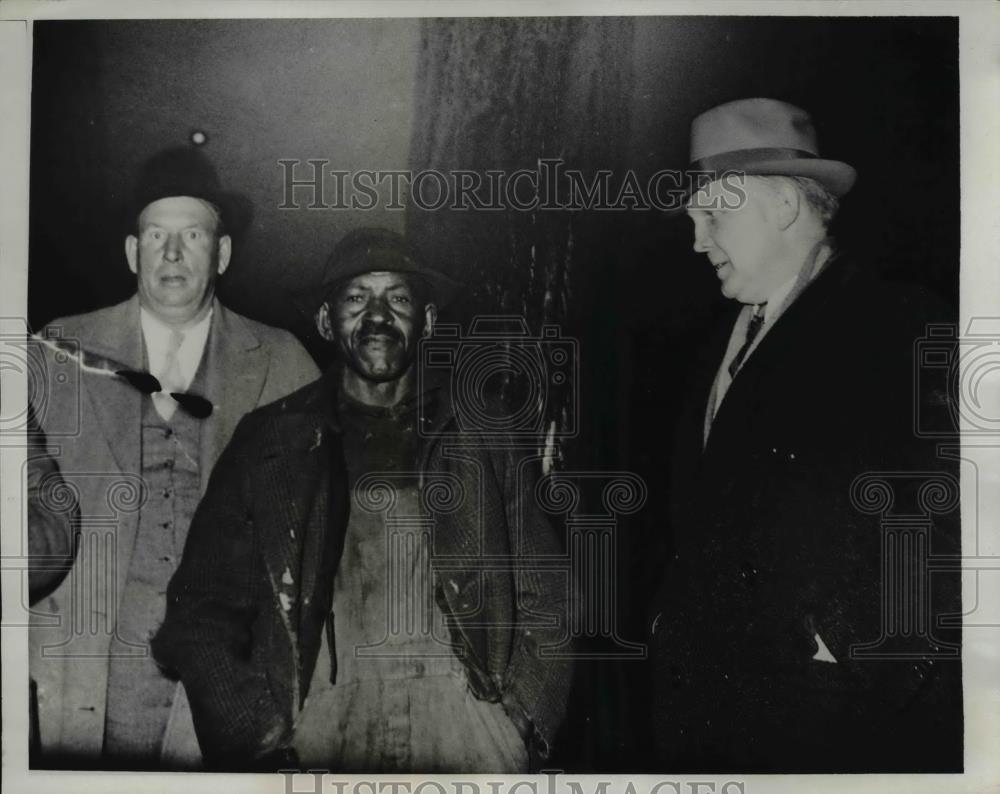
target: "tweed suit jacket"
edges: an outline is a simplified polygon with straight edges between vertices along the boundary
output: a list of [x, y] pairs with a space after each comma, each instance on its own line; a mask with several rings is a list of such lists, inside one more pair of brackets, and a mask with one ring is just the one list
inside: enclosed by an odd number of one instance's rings
[[[107, 655], [115, 628], [115, 616], [126, 581], [142, 505], [148, 495], [141, 475], [140, 420], [144, 395], [120, 379], [82, 369], [47, 348], [35, 344], [36, 372], [42, 375], [41, 387], [32, 389], [33, 408], [65, 481], [77, 492], [81, 541], [71, 573], [51, 595], [36, 604], [31, 618], [29, 668], [37, 687], [39, 765], [90, 768], [101, 765], [108, 673]], [[218, 457], [241, 417], [256, 406], [271, 402], [319, 376], [318, 370], [304, 349], [288, 332], [260, 324], [227, 309], [216, 299], [205, 354], [205, 395], [216, 407], [202, 425], [199, 465], [202, 491]], [[143, 369], [143, 346], [137, 296], [122, 303], [86, 314], [55, 320], [41, 334], [72, 342], [114, 366]], [[162, 750], [163, 768], [196, 766], [200, 758], [183, 689], [179, 687]], [[133, 649], [138, 654], [149, 654], [145, 646]]]
[[[206, 761], [225, 768], [249, 769], [256, 759], [283, 748], [290, 741], [294, 720], [304, 701], [320, 647], [320, 634], [331, 607], [334, 578], [343, 545], [350, 505], [339, 425], [334, 411], [339, 374], [335, 367], [320, 381], [244, 418], [222, 457], [195, 518], [183, 561], [169, 587], [167, 618], [153, 645], [157, 660], [178, 673], [191, 699], [196, 729]], [[450, 620], [452, 648], [463, 662], [476, 697], [499, 702], [531, 726], [533, 749], [544, 754], [563, 718], [571, 677], [571, 662], [566, 658], [541, 656], [540, 649], [567, 641], [568, 585], [564, 578], [532, 570], [528, 562], [561, 554], [553, 529], [534, 504], [531, 478], [509, 450], [489, 449], [471, 435], [454, 442], [430, 441], [422, 451], [421, 495], [434, 520], [432, 555], [437, 600]], [[374, 481], [361, 495], [371, 509], [392, 510], [391, 488]], [[455, 417], [443, 397], [434, 413], [420, 420], [431, 431], [454, 426]], [[485, 571], [490, 561], [512, 561], [516, 574], [506, 562]]]
[[[677, 433], [670, 487], [674, 554], [653, 607], [653, 656], [657, 689], [654, 721], [664, 762], [678, 768], [755, 771], [871, 771], [910, 767], [946, 769], [961, 765], [961, 690], [959, 662], [924, 659], [863, 661], [852, 656], [852, 647], [878, 641], [883, 632], [882, 517], [861, 511], [851, 493], [855, 478], [870, 473], [900, 472], [939, 478], [958, 487], [953, 463], [937, 457], [933, 444], [914, 433], [915, 397], [914, 349], [929, 322], [948, 321], [948, 311], [924, 292], [879, 280], [849, 258], [837, 257], [780, 317], [736, 375], [704, 439], [707, 400], [739, 308], [735, 306], [706, 350]], [[958, 554], [959, 529], [957, 510], [934, 516], [930, 542], [934, 554]], [[960, 593], [955, 577], [935, 576], [931, 583], [934, 618], [960, 611]], [[933, 630], [934, 643], [957, 653], [957, 630]], [[899, 514], [920, 513], [915, 491], [896, 495]], [[837, 662], [815, 661], [817, 633]], [[874, 726], [886, 735], [875, 741]], [[925, 739], [914, 737], [921, 725]]]

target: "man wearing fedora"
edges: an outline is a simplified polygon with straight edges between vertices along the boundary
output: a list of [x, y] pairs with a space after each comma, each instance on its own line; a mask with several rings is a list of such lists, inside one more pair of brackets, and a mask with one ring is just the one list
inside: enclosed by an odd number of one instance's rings
[[[875, 265], [840, 251], [827, 229], [856, 177], [849, 164], [820, 157], [811, 118], [804, 110], [772, 99], [746, 99], [712, 108], [692, 122], [692, 171], [702, 176], [686, 207], [693, 226], [695, 252], [705, 254], [732, 306], [691, 381], [688, 406], [676, 430], [670, 487], [673, 548], [651, 616], [655, 693], [653, 718], [658, 768], [724, 772], [794, 772], [956, 771], [962, 768], [962, 691], [958, 629], [941, 629], [937, 618], [961, 613], [957, 576], [907, 567], [922, 583], [911, 616], [929, 608], [924, 635], [914, 634], [908, 655], [881, 641], [900, 628], [887, 623], [894, 583], [882, 576], [884, 527], [851, 486], [863, 475], [884, 475], [893, 483], [911, 482], [896, 493], [896, 515], [926, 514], [923, 481], [958, 486], [953, 472], [914, 431], [914, 347], [928, 323], [948, 321], [948, 312], [922, 290], [880, 280]], [[931, 518], [921, 541], [933, 555], [958, 555], [958, 518], [953, 514]]]
[[511, 451], [458, 427], [448, 390], [417, 377], [417, 342], [432, 331], [438, 307], [447, 301], [457, 285], [425, 264], [401, 236], [383, 229], [359, 229], [347, 235], [335, 248], [312, 300], [318, 330], [336, 349], [339, 359], [321, 380], [245, 418], [225, 451], [196, 517], [182, 563], [170, 586], [167, 618], [153, 646], [159, 661], [180, 673], [191, 699], [196, 728], [207, 761], [228, 769], [309, 768], [353, 772], [520, 772], [545, 755], [563, 718], [571, 675], [570, 660], [544, 651], [566, 638], [567, 583], [563, 577], [537, 568], [537, 559], [560, 553], [553, 530], [535, 505], [531, 480]]
[[215, 296], [216, 279], [229, 267], [233, 247], [228, 230], [241, 218], [239, 198], [221, 190], [215, 169], [199, 149], [169, 149], [148, 160], [138, 181], [132, 213], [134, 229], [125, 239], [125, 258], [136, 277], [137, 293], [121, 304], [52, 322], [39, 337], [51, 344], [39, 344], [42, 372], [59, 373], [59, 361], [70, 355], [79, 372], [79, 390], [63, 388], [53, 379], [33, 394], [42, 427], [78, 415], [78, 432], [72, 436], [47, 433], [63, 477], [79, 498], [80, 538], [71, 575], [34, 609], [30, 631], [30, 672], [37, 685], [38, 751], [33, 766], [110, 769], [168, 769], [197, 767], [200, 757], [184, 692], [153, 661], [148, 642], [164, 617], [167, 583], [178, 565], [192, 516], [218, 457], [242, 415], [287, 394], [320, 375], [309, 355], [289, 333], [252, 321], [224, 307]]

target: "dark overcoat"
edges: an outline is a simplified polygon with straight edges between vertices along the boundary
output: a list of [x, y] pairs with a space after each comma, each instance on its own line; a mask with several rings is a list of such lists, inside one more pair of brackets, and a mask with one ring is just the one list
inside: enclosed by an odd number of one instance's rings
[[[957, 473], [931, 442], [915, 433], [917, 414], [942, 395], [926, 395], [914, 367], [914, 352], [927, 324], [949, 320], [947, 311], [924, 292], [879, 280], [853, 261], [837, 256], [781, 315], [734, 378], [705, 439], [705, 406], [739, 308], [734, 309], [706, 350], [677, 434], [670, 487], [673, 550], [651, 613], [658, 769], [792, 771], [955, 770], [962, 765], [962, 705], [957, 630], [937, 627], [911, 637], [906, 658], [871, 658], [871, 649], [899, 650], [901, 639], [878, 645], [887, 630], [906, 633], [890, 621], [892, 579], [883, 575], [883, 562], [900, 549], [882, 549], [893, 519], [909, 520], [931, 555], [958, 554]], [[914, 563], [904, 568], [927, 585], [926, 624], [961, 610], [956, 575], [927, 574], [925, 565]], [[894, 493], [895, 504], [878, 511], [879, 479]], [[948, 498], [936, 503], [920, 485], [934, 482]], [[817, 660], [817, 634], [837, 662]]]

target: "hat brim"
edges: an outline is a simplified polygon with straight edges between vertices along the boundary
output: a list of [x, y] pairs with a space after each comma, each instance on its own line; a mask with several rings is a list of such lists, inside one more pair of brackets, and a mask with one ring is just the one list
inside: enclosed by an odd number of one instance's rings
[[[835, 196], [839, 198], [848, 193], [856, 182], [857, 171], [845, 162], [816, 158], [764, 160], [728, 166], [723, 170], [713, 171], [696, 164], [686, 171], [686, 175], [717, 173], [720, 177], [726, 174], [740, 174], [764, 176], [797, 176], [815, 179]], [[693, 187], [686, 189], [684, 198], [680, 205], [666, 210], [664, 214], [673, 217], [685, 215], [687, 204], [694, 192]]]
[[850, 191], [856, 180], [856, 170], [845, 162], [815, 158], [808, 159], [764, 161], [748, 165], [741, 170], [750, 175], [781, 176], [800, 176], [814, 179], [839, 198]]
[[[311, 322], [320, 308], [330, 296], [344, 281], [369, 272], [379, 272], [377, 268], [369, 267], [344, 271], [335, 279], [323, 282], [318, 286], [299, 290], [293, 298], [293, 302], [299, 313], [307, 317]], [[403, 268], [395, 266], [386, 268], [384, 272], [397, 272], [421, 278], [430, 286], [430, 297], [428, 302], [433, 304], [440, 310], [452, 303], [464, 284], [438, 271], [427, 268]]]

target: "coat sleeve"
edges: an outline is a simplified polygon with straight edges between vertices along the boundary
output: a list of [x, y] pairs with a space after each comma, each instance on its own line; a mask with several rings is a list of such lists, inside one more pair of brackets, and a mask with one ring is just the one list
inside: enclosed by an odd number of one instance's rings
[[79, 513], [76, 492], [63, 481], [57, 462], [48, 452], [33, 413], [29, 408], [27, 479], [29, 569], [29, 594], [32, 605], [54, 590], [62, 581], [73, 565], [78, 527]]
[[[504, 678], [501, 702], [522, 734], [532, 755], [547, 759], [565, 714], [573, 673], [572, 645], [568, 643], [570, 636], [570, 607], [575, 595], [574, 586], [566, 572], [536, 564], [545, 558], [553, 560], [563, 553], [552, 526], [537, 504], [534, 487], [537, 475], [524, 473], [520, 478], [512, 451], [503, 451], [497, 473], [502, 479], [511, 549], [525, 561], [514, 574], [516, 625], [512, 653]], [[552, 625], [538, 625], [544, 620]]]
[[255, 464], [256, 417], [250, 414], [242, 420], [214, 470], [204, 496], [194, 516], [180, 566], [168, 586], [166, 620], [151, 644], [157, 662], [180, 677], [188, 695], [202, 753], [210, 766], [247, 768], [253, 761], [281, 747], [291, 729], [269, 687], [265, 669], [252, 652], [252, 630], [255, 619], [269, 593], [250, 504], [249, 475]]

